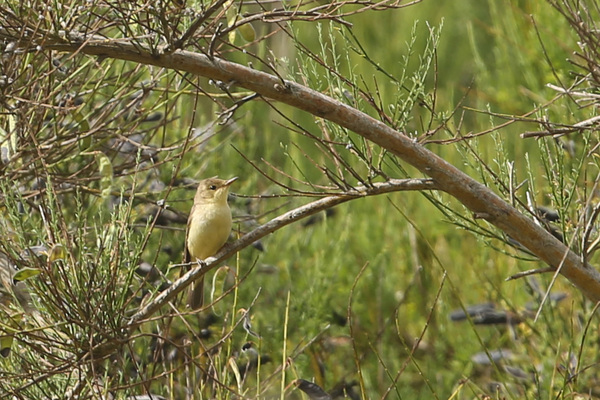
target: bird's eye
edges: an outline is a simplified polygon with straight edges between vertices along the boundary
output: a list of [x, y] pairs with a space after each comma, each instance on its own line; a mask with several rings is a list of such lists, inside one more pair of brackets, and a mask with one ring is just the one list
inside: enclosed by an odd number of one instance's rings
[[216, 185], [210, 185], [209, 188], [211, 190], [216, 190], [217, 189]]

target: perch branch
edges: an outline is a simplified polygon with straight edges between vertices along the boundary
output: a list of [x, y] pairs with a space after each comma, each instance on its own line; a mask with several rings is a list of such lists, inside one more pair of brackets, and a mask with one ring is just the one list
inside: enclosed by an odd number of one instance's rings
[[431, 190], [439, 189], [432, 179], [392, 179], [382, 183], [375, 183], [370, 187], [360, 186], [354, 190], [335, 195], [328, 196], [314, 201], [287, 212], [258, 227], [220, 250], [216, 255], [205, 260], [205, 265], [196, 266], [171, 284], [171, 286], [161, 293], [154, 299], [131, 317], [129, 325], [132, 329], [155, 313], [161, 307], [180, 293], [194, 281], [211, 269], [215, 268], [220, 262], [265, 236], [287, 225], [339, 204], [358, 198], [400, 191]]

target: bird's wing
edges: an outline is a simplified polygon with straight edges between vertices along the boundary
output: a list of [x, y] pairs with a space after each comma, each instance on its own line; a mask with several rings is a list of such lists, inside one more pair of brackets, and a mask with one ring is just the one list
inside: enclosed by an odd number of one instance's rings
[[185, 238], [184, 247], [183, 263], [189, 263], [193, 261], [190, 252], [189, 252], [187, 243], [189, 232], [190, 229], [192, 216], [194, 215], [194, 211], [196, 206], [195, 203], [192, 207], [187, 221]]

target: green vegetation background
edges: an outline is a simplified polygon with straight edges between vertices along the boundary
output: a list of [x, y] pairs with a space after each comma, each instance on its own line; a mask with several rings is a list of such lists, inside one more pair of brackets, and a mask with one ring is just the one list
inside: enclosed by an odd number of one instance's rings
[[[521, 311], [533, 298], [525, 280], [503, 282], [509, 275], [541, 265], [512, 258], [487, 246], [485, 242], [452, 224], [419, 193], [400, 193], [350, 202], [336, 208], [334, 215], [309, 227], [289, 226], [264, 240], [264, 254], [247, 248], [238, 259], [229, 261], [245, 272], [255, 261], [257, 266], [240, 288], [238, 306], [246, 306], [261, 289], [252, 311], [254, 328], [262, 334], [261, 351], [281, 359], [284, 318], [288, 312], [287, 352], [320, 335], [318, 340], [294, 361], [290, 376], [316, 381], [327, 389], [342, 380], [357, 380], [357, 360], [348, 341], [333, 340], [350, 336], [350, 327], [336, 325], [334, 315], [346, 315], [351, 301], [354, 340], [360, 359], [360, 369], [371, 399], [383, 394], [398, 370], [407, 364], [391, 397], [406, 398], [449, 398], [456, 390], [462, 399], [482, 392], [493, 393], [487, 381], [498, 381], [517, 386], [512, 395], [536, 392], [539, 398], [553, 397], [564, 384], [563, 378], [552, 373], [556, 364], [565, 363], [564, 355], [578, 346], [582, 332], [572, 332], [573, 307], [581, 307], [580, 296], [560, 279], [554, 290], [565, 290], [573, 296], [559, 307], [548, 305], [537, 322], [522, 323], [514, 333], [505, 326], [479, 327], [448, 321], [448, 311], [470, 304], [489, 301], [514, 311]], [[426, 1], [394, 12], [369, 13], [350, 18], [355, 34], [374, 61], [386, 70], [398, 75], [405, 57], [410, 56], [410, 65], [417, 66], [431, 27], [443, 26], [437, 54], [437, 110], [448, 113], [457, 106], [520, 116], [556, 95], [545, 84], [558, 83], [546, 58], [551, 60], [555, 72], [564, 79], [572, 67], [567, 60], [574, 48], [575, 38], [565, 21], [544, 1]], [[248, 104], [237, 117], [241, 130], [228, 141], [252, 160], [264, 159], [320, 183], [323, 177], [293, 144], [312, 155], [310, 142], [275, 123], [283, 120], [263, 104]], [[527, 177], [526, 154], [531, 158], [532, 175], [540, 181], [536, 197], [539, 204], [550, 204], [538, 144], [532, 139], [521, 139], [518, 135], [532, 126], [513, 124], [494, 137], [484, 137], [476, 143], [484, 159], [492, 165], [500, 142], [507, 160], [514, 160], [519, 182]], [[206, 160], [206, 170], [199, 172], [191, 166], [182, 173], [195, 178], [214, 175], [242, 177], [232, 191], [246, 196], [265, 192], [267, 183], [226, 143], [214, 141], [219, 155]], [[536, 386], [533, 379], [522, 381], [492, 367], [473, 366], [473, 353], [506, 347], [518, 354], [516, 365], [529, 373], [553, 378]], [[505, 121], [484, 114], [459, 108], [450, 123], [457, 127], [462, 118], [461, 133], [479, 132]], [[366, 82], [383, 78], [369, 63], [349, 50], [353, 75], [363, 75]], [[452, 145], [429, 147], [469, 173], [476, 176]], [[297, 25], [298, 38], [318, 52], [318, 31]], [[290, 117], [308, 129], [316, 129], [312, 116], [282, 107]], [[290, 43], [279, 43], [273, 50], [276, 56], [294, 60], [296, 53]], [[387, 84], [378, 88], [384, 103], [392, 103], [397, 89]], [[309, 83], [313, 87], [331, 94], [332, 88], [323, 76]], [[421, 132], [423, 127], [416, 112], [408, 127]], [[410, 355], [412, 346], [424, 329], [424, 336], [414, 355]], [[407, 53], [414, 28], [417, 38], [411, 55]], [[564, 114], [555, 116], [570, 122], [571, 111], [563, 108]], [[270, 200], [260, 200], [261, 210], [270, 209]], [[260, 372], [266, 376], [278, 363], [273, 363]], [[433, 74], [428, 75], [429, 91], [433, 86]], [[491, 241], [494, 245], [507, 250], [503, 243]], [[550, 278], [539, 278], [545, 288]], [[183, 234], [172, 243], [182, 243]], [[285, 308], [288, 292], [291, 306]]]
[[[520, 324], [514, 332], [505, 326], [475, 327], [466, 322], [456, 324], [448, 319], [449, 311], [469, 304], [492, 301], [504, 308], [519, 312], [534, 298], [524, 280], [504, 282], [509, 275], [541, 265], [516, 259], [489, 247], [484, 241], [452, 224], [419, 193], [400, 193], [350, 202], [336, 208], [335, 214], [312, 226], [289, 226], [265, 239], [263, 253], [248, 249], [228, 264], [245, 271], [256, 265], [239, 290], [238, 307], [246, 307], [261, 290], [252, 312], [254, 329], [261, 333], [260, 351], [276, 359], [262, 368], [264, 378], [282, 362], [283, 336], [287, 337], [287, 354], [318, 336], [318, 340], [295, 359], [287, 377], [315, 380], [327, 390], [341, 381], [358, 380], [357, 363], [371, 399], [382, 395], [402, 368], [392, 398], [450, 398], [455, 391], [461, 399], [485, 392], [494, 394], [488, 383], [493, 380], [516, 386], [508, 396], [536, 393], [537, 398], [552, 398], [563, 386], [566, 378], [554, 375], [555, 364], [566, 363], [565, 355], [579, 345], [581, 332], [572, 332], [573, 307], [581, 307], [579, 294], [559, 279], [554, 290], [566, 290], [572, 297], [559, 307], [547, 305], [539, 321]], [[399, 75], [405, 57], [410, 57], [409, 67], [416, 68], [432, 27], [443, 26], [437, 54], [437, 108], [447, 114], [458, 106], [520, 116], [555, 96], [545, 84], [557, 82], [546, 56], [563, 79], [571, 68], [567, 60], [574, 48], [575, 38], [565, 21], [544, 1], [428, 1], [393, 12], [369, 13], [350, 18], [354, 33], [377, 65]], [[193, 159], [181, 174], [194, 178], [216, 175], [242, 178], [231, 190], [242, 195], [267, 194], [271, 187], [235, 150], [254, 160], [265, 159], [300, 177], [323, 183], [323, 177], [301, 152], [313, 155], [310, 141], [286, 129], [280, 116], [261, 103], [251, 103], [235, 115], [241, 130], [221, 142], [217, 136], [208, 143], [218, 151], [200, 155], [204, 169]], [[529, 126], [513, 124], [494, 137], [482, 137], [476, 144], [484, 159], [493, 165], [499, 141], [508, 160], [514, 160], [519, 182], [527, 177], [526, 154], [531, 158], [532, 175], [539, 181], [538, 203], [550, 203], [537, 142], [518, 137]], [[490, 366], [475, 366], [471, 359], [474, 353], [508, 347], [518, 355], [515, 365], [532, 375], [540, 374], [548, 379], [536, 386], [534, 378], [522, 380]], [[488, 129], [504, 120], [460, 107], [450, 122], [464, 134]], [[366, 82], [384, 78], [365, 60], [347, 48], [352, 65], [344, 72], [363, 76]], [[474, 176], [479, 173], [468, 166], [453, 145], [429, 147]], [[292, 70], [296, 54], [291, 42], [271, 42], [274, 55], [288, 60]], [[318, 53], [318, 30], [296, 24], [298, 38]], [[312, 132], [317, 130], [312, 116], [282, 106], [288, 116]], [[378, 87], [384, 103], [393, 103], [396, 90], [391, 84]], [[331, 94], [330, 82], [318, 75], [309, 85]], [[336, 324], [337, 316], [346, 316], [351, 302], [353, 330]], [[417, 110], [407, 127], [420, 132], [423, 128]], [[259, 200], [259, 210], [268, 210], [281, 201]], [[202, 105], [197, 109], [208, 122], [214, 115]], [[174, 249], [183, 241], [183, 231], [170, 242]], [[238, 332], [236, 347], [248, 339], [244, 332]], [[410, 55], [408, 49], [414, 29], [416, 40]], [[347, 339], [352, 335], [356, 346], [356, 355]], [[561, 120], [570, 121], [570, 110], [565, 110]], [[267, 50], [261, 46], [256, 51], [267, 58]], [[433, 74], [428, 75], [429, 90], [433, 89]], [[216, 308], [226, 310], [231, 298]], [[491, 243], [514, 254], [498, 241]], [[286, 312], [290, 319], [284, 335]], [[421, 344], [414, 344], [424, 330]], [[544, 288], [550, 279], [541, 277]]]
[[[215, 339], [236, 315], [231, 310], [250, 309], [253, 330], [262, 335], [259, 340], [238, 327], [225, 345], [234, 351], [251, 339], [262, 353], [272, 358], [244, 385], [248, 397], [259, 391], [251, 387], [257, 383], [271, 396], [295, 378], [314, 380], [327, 390], [341, 382], [364, 381], [367, 398], [379, 398], [392, 386], [390, 398], [473, 398], [483, 393], [510, 398], [560, 398], [595, 387], [597, 375], [591, 366], [597, 361], [596, 333], [586, 335], [584, 329], [589, 313], [580, 295], [559, 277], [552, 290], [567, 292], [569, 297], [558, 305], [548, 303], [535, 323], [531, 318], [518, 325], [475, 326], [468, 322], [450, 322], [448, 312], [476, 303], [493, 301], [499, 307], [520, 314], [534, 298], [525, 279], [504, 281], [517, 272], [543, 266], [525, 258], [499, 240], [479, 237], [449, 221], [426, 197], [418, 193], [397, 193], [349, 202], [315, 223], [291, 225], [262, 240], [264, 251], [249, 247], [226, 263], [241, 276], [251, 271], [236, 291], [220, 301], [213, 309], [220, 319], [214, 327]], [[433, 71], [427, 74], [424, 92], [429, 95], [437, 87], [434, 126], [447, 117], [447, 132], [466, 134], [487, 130], [507, 120], [484, 112], [521, 116], [556, 96], [545, 84], [571, 79], [569, 58], [577, 47], [576, 38], [567, 23], [545, 0], [443, 1], [429, 0], [395, 11], [371, 12], [349, 18], [354, 36], [359, 40], [372, 62], [359, 55], [342, 40], [343, 28], [299, 22], [292, 24], [300, 42], [320, 54], [320, 35], [335, 37], [340, 70], [375, 90], [375, 80], [383, 105], [397, 103], [400, 90], [372, 65], [398, 76], [406, 64], [408, 76], [418, 69], [432, 30], [442, 29]], [[236, 232], [248, 232], [247, 214], [263, 215], [258, 222], [265, 222], [277, 212], [306, 202], [306, 198], [287, 197], [252, 199], [241, 197], [284, 193], [253, 168], [244, 157], [268, 171], [267, 162], [297, 178], [320, 184], [329, 183], [309, 159], [326, 162], [311, 140], [292, 131], [281, 115], [262, 101], [249, 102], [234, 114], [235, 124], [213, 128], [214, 136], [185, 156], [177, 178], [241, 177], [232, 187]], [[528, 179], [537, 203], [555, 207], [554, 183], [541, 159], [540, 141], [520, 138], [519, 133], [539, 127], [516, 123], [470, 142], [493, 171], [504, 177], [508, 161], [513, 161], [517, 183]], [[192, 86], [172, 97], [167, 91], [153, 99], [172, 121], [158, 131], [155, 145], [168, 145], [186, 136], [191, 128], [207, 127], [221, 110], [204, 98], [195, 103]], [[141, 257], [175, 278], [180, 273], [168, 267], [181, 261], [185, 233], [182, 224], [179, 230], [154, 229]], [[280, 35], [249, 48], [263, 58], [276, 60], [279, 67], [300, 81], [295, 44]], [[427, 147], [474, 177], [489, 180], [462, 145], [431, 145]], [[475, 353], [509, 348], [515, 355], [510, 365], [524, 372], [525, 377], [515, 377], [499, 367], [475, 365], [472, 358]], [[309, 86], [334, 96], [345, 88], [317, 67], [303, 72]], [[116, 232], [102, 228], [112, 217], [99, 213], [101, 203], [75, 213], [90, 226], [98, 222], [94, 233], [105, 238]], [[581, 112], [566, 102], [540, 111], [553, 120], [571, 123], [583, 119]], [[277, 109], [308, 131], [319, 135], [320, 120], [279, 104]], [[424, 133], [430, 117], [417, 103], [406, 120], [406, 132]], [[189, 211], [194, 191], [174, 188], [168, 204], [184, 214]], [[172, 179], [176, 158], [157, 167], [158, 177], [165, 183]], [[577, 352], [582, 373], [573, 381], [564, 367]], [[136, 249], [144, 228], [137, 226], [134, 235], [120, 245]], [[268, 378], [290, 357], [285, 377]], [[500, 396], [488, 383], [498, 381], [510, 388]], [[175, 86], [179, 75], [166, 73], [163, 83]], [[550, 284], [551, 276], [537, 276], [537, 282], [545, 289]], [[246, 55], [238, 53], [224, 57], [247, 64]], [[401, 164], [385, 167], [402, 177]], [[220, 92], [201, 78], [198, 83], [212, 92]], [[442, 196], [443, 200], [462, 213], [462, 206]], [[214, 290], [221, 291], [221, 273], [215, 280]], [[265, 34], [267, 28], [255, 23], [257, 34]], [[163, 193], [139, 193], [159, 199]], [[139, 71], [140, 82], [147, 77], [143, 67]], [[131, 219], [145, 211], [134, 208]], [[420, 176], [408, 167], [409, 176]], [[328, 47], [324, 56], [334, 58]], [[206, 282], [212, 286], [213, 272]], [[573, 160], [566, 159], [567, 171]]]

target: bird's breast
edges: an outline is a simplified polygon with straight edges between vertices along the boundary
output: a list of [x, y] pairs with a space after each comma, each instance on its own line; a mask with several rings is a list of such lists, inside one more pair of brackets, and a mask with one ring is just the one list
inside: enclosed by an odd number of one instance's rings
[[193, 259], [204, 259], [214, 255], [224, 245], [228, 238], [232, 227], [232, 221], [231, 212], [228, 205], [216, 204], [196, 205], [190, 216], [187, 244], [188, 250]]

